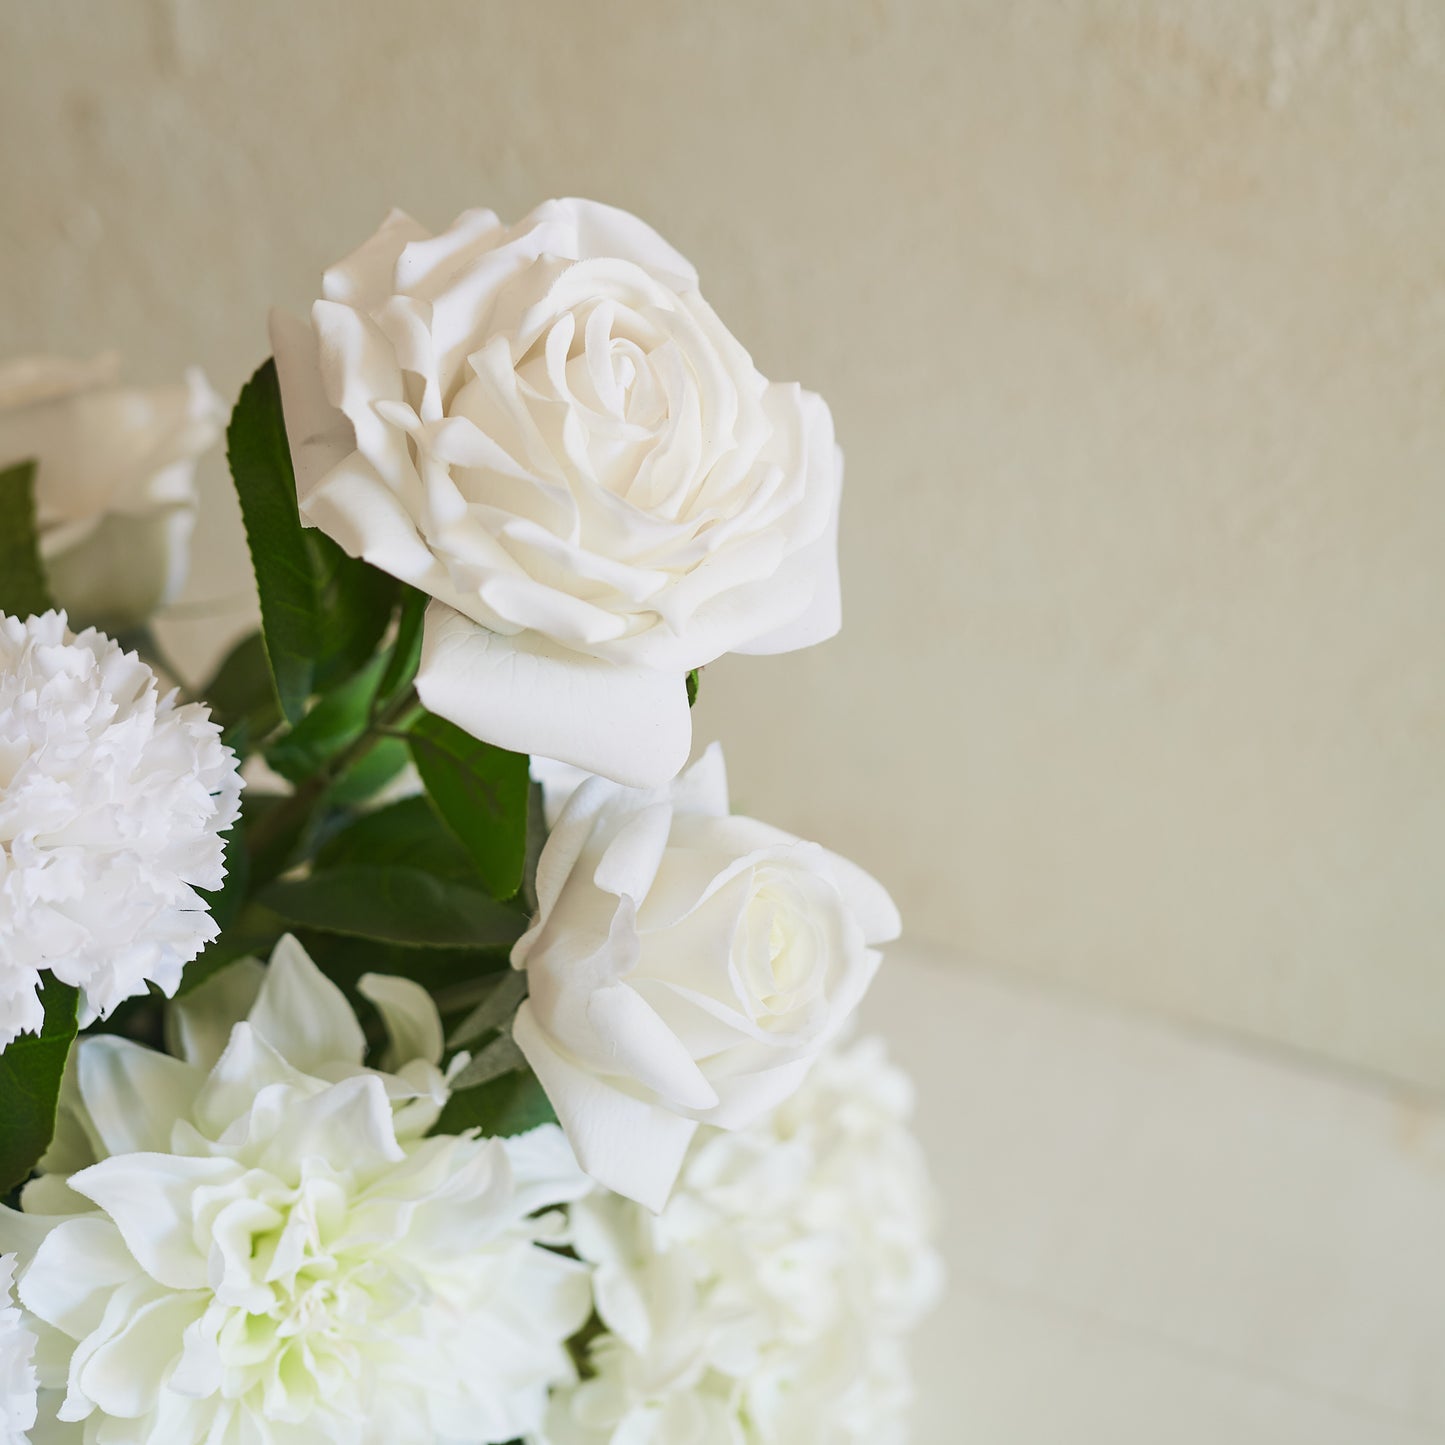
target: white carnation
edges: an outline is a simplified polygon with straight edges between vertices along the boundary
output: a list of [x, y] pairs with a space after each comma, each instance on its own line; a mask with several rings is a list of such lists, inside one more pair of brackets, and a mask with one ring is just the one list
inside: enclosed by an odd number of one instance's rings
[[590, 1305], [586, 1267], [545, 1245], [565, 1242], [565, 1215], [551, 1207], [580, 1197], [588, 1186], [555, 1125], [509, 1140], [426, 1134], [446, 1096], [440, 1019], [423, 989], [407, 980], [369, 977], [361, 987], [379, 1009], [391, 1040], [386, 1073], [364, 1067], [365, 1036], [349, 1004], [292, 940], [284, 940], [264, 972], [250, 962], [218, 975], [188, 997], [175, 1020], [179, 1059], [106, 1035], [82, 1041], [57, 1141], [23, 1196], [24, 1213], [0, 1212], [0, 1243], [27, 1259], [19, 1290], [25, 1309], [65, 1344], [45, 1352], [41, 1384], [66, 1391], [53, 1418], [83, 1424], [75, 1438], [90, 1445], [412, 1445], [508, 1441], [539, 1426], [549, 1387], [573, 1377], [565, 1342], [584, 1322]]
[[881, 1042], [874, 1038], [822, 1057], [798, 1093], [757, 1125], [735, 1132], [700, 1130], [671, 1201], [659, 1217], [618, 1196], [597, 1194], [573, 1207], [575, 1248], [595, 1266], [596, 1306], [606, 1330], [590, 1347], [591, 1379], [557, 1393], [542, 1437], [550, 1445], [886, 1445], [904, 1440], [910, 1391], [904, 1340], [938, 1293], [942, 1266], [929, 1241], [933, 1220], [932, 1193], [920, 1148], [906, 1126], [912, 1103], [909, 1081], [886, 1062]]
[[0, 1445], [26, 1445], [26, 1433], [36, 1422], [37, 1380], [32, 1360], [36, 1344], [35, 1336], [26, 1325], [20, 1311], [13, 1302], [12, 1287], [16, 1260], [14, 1255], [0, 1256]]
[[145, 991], [148, 980], [172, 994], [187, 964], [218, 930], [196, 889], [217, 889], [225, 876], [223, 834], [238, 816], [240, 784], [234, 759], [204, 706], [161, 695], [155, 675], [139, 658], [93, 630], [71, 635], [62, 612], [22, 620], [0, 616], [0, 1048], [44, 1021], [37, 990], [42, 969], [82, 990], [82, 1023], [107, 1015], [124, 999]]

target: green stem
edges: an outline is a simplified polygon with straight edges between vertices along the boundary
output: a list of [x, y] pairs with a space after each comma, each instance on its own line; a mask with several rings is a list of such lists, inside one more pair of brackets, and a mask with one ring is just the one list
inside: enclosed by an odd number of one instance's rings
[[419, 706], [415, 690], [408, 689], [379, 712], [361, 736], [330, 759], [324, 768], [300, 784], [289, 798], [269, 812], [247, 838], [252, 854], [261, 854], [301, 827], [317, 803], [336, 780], [384, 739], [398, 735], [393, 725]]

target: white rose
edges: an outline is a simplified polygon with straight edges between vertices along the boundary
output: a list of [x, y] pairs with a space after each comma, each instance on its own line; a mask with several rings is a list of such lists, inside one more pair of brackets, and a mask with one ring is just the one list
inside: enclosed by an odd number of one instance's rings
[[272, 334], [303, 515], [354, 554], [432, 595], [418, 689], [427, 707], [481, 738], [509, 749], [557, 758], [632, 785], [655, 786], [678, 773], [691, 747], [683, 674], [730, 651], [773, 654], [827, 639], [840, 625], [835, 542], [842, 467], [826, 403], [794, 384], [769, 384], [700, 295], [694, 267], [636, 217], [589, 200], [550, 201], [510, 228], [485, 209], [466, 212], [437, 237], [396, 211], [369, 242], [327, 272], [309, 325], [275, 313]]
[[666, 790], [633, 790], [593, 777], [573, 792], [543, 850], [537, 871], [538, 917], [513, 949], [513, 966], [527, 970], [530, 993], [513, 1022], [515, 1039], [546, 1091], [584, 1169], [610, 1189], [655, 1209], [663, 1206], [699, 1120], [728, 1130], [746, 1125], [796, 1091], [814, 1057], [838, 1032], [862, 998], [882, 956], [871, 946], [898, 936], [899, 914], [881, 885], [848, 861], [755, 820], [729, 815], [723, 758], [716, 746]]
[[0, 365], [0, 469], [27, 460], [36, 460], [36, 502], [41, 551], [53, 596], [79, 626], [94, 625], [115, 633], [139, 624], [176, 597], [184, 583], [197, 504], [194, 480], [197, 457], [215, 443], [225, 422], [225, 409], [198, 369], [190, 370], [181, 384], [144, 388], [118, 386], [116, 358], [107, 355], [86, 363], [39, 356]]

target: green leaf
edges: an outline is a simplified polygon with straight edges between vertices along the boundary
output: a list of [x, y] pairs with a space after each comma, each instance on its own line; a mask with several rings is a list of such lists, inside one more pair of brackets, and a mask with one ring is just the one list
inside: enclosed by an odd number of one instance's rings
[[423, 627], [426, 609], [430, 599], [428, 595], [405, 585], [402, 589], [397, 633], [392, 646], [389, 663], [378, 690], [378, 697], [384, 703], [389, 702], [413, 681], [419, 666], [423, 637]]
[[410, 753], [404, 741], [390, 737], [378, 740], [357, 759], [344, 769], [326, 792], [326, 803], [343, 808], [358, 805], [371, 798], [401, 773], [410, 764]]
[[5, 1100], [0, 1112], [0, 1196], [25, 1180], [48, 1146], [54, 1132], [59, 1090], [71, 1046], [77, 1032], [78, 990], [47, 976], [41, 994], [46, 1016], [39, 1035], [20, 1035], [0, 1056], [0, 1099]]
[[447, 880], [464, 884], [476, 882], [476, 872], [470, 857], [453, 832], [443, 824], [427, 798], [418, 796], [407, 798], [365, 814], [338, 832], [319, 850], [314, 865], [320, 870], [348, 864], [397, 865], [417, 868]]
[[347, 864], [320, 871], [307, 878], [274, 882], [258, 894], [258, 901], [290, 923], [328, 932], [422, 947], [478, 948], [512, 943], [525, 928], [525, 919], [516, 911], [499, 904], [483, 894], [436, 877], [417, 868], [391, 865]]
[[432, 1130], [433, 1134], [452, 1134], [476, 1127], [485, 1135], [505, 1137], [526, 1132], [543, 1124], [557, 1122], [555, 1112], [535, 1075], [527, 1069], [506, 1074], [485, 1084], [453, 1094]]
[[694, 668], [686, 674], [687, 701], [690, 708], [695, 705], [699, 693], [701, 669]]
[[526, 859], [529, 776], [527, 755], [504, 751], [474, 738], [456, 726], [434, 715], [424, 713], [410, 729], [409, 737], [413, 758], [434, 806], [467, 849], [488, 889], [499, 899], [513, 898], [522, 883]]
[[229, 652], [210, 681], [202, 690], [201, 695], [210, 707], [213, 716], [228, 733], [245, 727], [244, 739], [264, 739], [280, 723], [280, 714], [263, 639], [258, 631], [242, 639]]
[[43, 613], [53, 606], [39, 550], [34, 493], [35, 461], [24, 461], [0, 471], [0, 612], [21, 618]]
[[310, 548], [300, 522], [294, 478], [274, 361], [268, 359], [242, 390], [227, 430], [227, 455], [241, 508], [260, 601], [265, 647], [281, 711], [288, 721], [299, 722], [314, 685], [315, 660], [320, 647], [319, 597]]
[[316, 687], [325, 690], [348, 677], [365, 664], [376, 650], [390, 622], [399, 584], [396, 579], [363, 561], [349, 556], [331, 538], [313, 529], [305, 529], [304, 536], [311, 560], [320, 618], [316, 676]]
[[306, 798], [248, 790], [242, 793], [242, 819], [245, 829], [250, 868], [250, 883], [253, 888], [272, 879], [291, 866], [312, 823], [312, 815]]
[[428, 947], [411, 947], [371, 939], [359, 946], [355, 938], [298, 927], [293, 930], [308, 953], [328, 977], [353, 994], [361, 977], [369, 972], [412, 979], [433, 996], [445, 1014], [450, 995], [461, 995], [465, 1008], [490, 978], [510, 973], [509, 944], [480, 949], [459, 949]]
[[458, 1091], [487, 1084], [503, 1076], [526, 1068], [525, 1058], [509, 1031], [500, 1034], [474, 1055], [463, 1067], [452, 1082], [452, 1087]]
[[497, 976], [487, 994], [464, 1020], [453, 1028], [447, 1042], [453, 1048], [469, 1045], [488, 1034], [508, 1027], [527, 991], [527, 976], [524, 971], [511, 970]]
[[299, 783], [325, 767], [327, 763], [366, 734], [376, 688], [387, 660], [383, 654], [374, 657], [367, 666], [332, 691], [323, 695], [292, 730], [266, 750], [266, 760], [276, 772], [294, 783]]

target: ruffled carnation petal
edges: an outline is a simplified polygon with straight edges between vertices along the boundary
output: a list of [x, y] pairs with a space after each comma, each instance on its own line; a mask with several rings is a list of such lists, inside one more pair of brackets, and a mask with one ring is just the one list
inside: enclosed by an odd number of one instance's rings
[[204, 706], [160, 695], [156, 677], [138, 657], [91, 629], [73, 636], [63, 614], [49, 613], [25, 621], [0, 616], [0, 1048], [40, 1023], [35, 1002], [42, 969], [80, 989], [83, 1025], [154, 984], [174, 993], [184, 967], [216, 934], [217, 928], [198, 890], [219, 888], [225, 874], [223, 835], [238, 816], [240, 785], [236, 761]]

